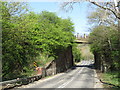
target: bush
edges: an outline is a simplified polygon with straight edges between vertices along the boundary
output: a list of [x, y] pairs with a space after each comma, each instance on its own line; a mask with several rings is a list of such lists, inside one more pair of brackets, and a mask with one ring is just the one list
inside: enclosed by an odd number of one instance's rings
[[80, 62], [81, 58], [81, 53], [79, 49], [75, 46], [73, 46], [73, 57], [75, 62]]
[[[27, 73], [27, 72], [31, 74], [32, 70], [31, 71], [28, 69], [33, 67], [33, 63], [34, 61], [38, 62], [38, 64], [42, 66], [43, 65], [55, 57], [56, 57], [57, 53], [66, 48], [72, 45], [72, 43], [70, 43], [74, 41], [74, 34], [73, 36], [74, 29], [73, 24], [70, 19], [63, 19], [57, 16], [55, 13], [44, 11], [39, 14], [33, 13], [35, 12], [30, 12], [22, 13], [22, 9], [24, 12], [27, 8], [24, 10], [25, 6], [23, 3], [19, 2], [20, 3], [13, 2], [9, 3], [7, 2], [1, 4], [2, 14], [2, 20], [0, 20], [0, 23], [2, 23], [2, 69], [2, 76], [3, 80], [7, 80], [16, 78], [21, 77], [24, 72]], [[40, 55], [40, 53], [44, 53], [47, 52], [47, 54], [45, 55]], [[11, 11], [15, 11], [13, 12], [11, 14]], [[38, 60], [38, 61], [35, 60], [39, 59]]]

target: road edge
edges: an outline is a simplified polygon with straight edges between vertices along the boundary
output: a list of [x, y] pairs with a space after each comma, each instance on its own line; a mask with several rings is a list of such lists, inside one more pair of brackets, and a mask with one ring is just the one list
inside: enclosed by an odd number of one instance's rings
[[94, 74], [95, 72], [94, 76], [95, 74], [95, 83], [94, 88], [103, 88], [103, 85], [100, 81], [97, 74], [96, 70], [94, 68]]

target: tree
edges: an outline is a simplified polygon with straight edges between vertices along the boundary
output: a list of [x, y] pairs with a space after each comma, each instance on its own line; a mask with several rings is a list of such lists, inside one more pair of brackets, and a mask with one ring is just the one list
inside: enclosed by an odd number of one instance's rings
[[[116, 2], [118, 1], [114, 0], [114, 2], [108, 2], [110, 1], [106, 2], [101, 3], [103, 2], [93, 2], [87, 1], [89, 2], [94, 5], [95, 5], [104, 10], [107, 11], [111, 12], [117, 19], [118, 23], [117, 21], [118, 24], [117, 33], [116, 32], [117, 38], [115, 41], [117, 42], [118, 47], [117, 48], [118, 53], [119, 51], [118, 46], [120, 48], [120, 37], [119, 39], [120, 33], [120, 1]], [[71, 8], [69, 9], [73, 8], [73, 4], [78, 3], [78, 2], [74, 0], [70, 2], [65, 2], [62, 4], [62, 8], [66, 8], [68, 9]], [[98, 15], [97, 17], [98, 19], [97, 18], [97, 22], [99, 18], [100, 19], [102, 18], [98, 17], [101, 15]], [[96, 21], [94, 17], [93, 16], [93, 21]], [[96, 42], [98, 41], [93, 42], [98, 44], [100, 44]], [[112, 27], [111, 29], [113, 29]], [[92, 16], [91, 17], [92, 19]]]
[[[74, 39], [73, 32], [74, 31], [73, 24], [69, 19], [63, 19], [59, 18], [56, 14], [50, 12], [44, 11], [39, 15], [38, 16], [38, 21], [36, 25], [34, 33], [35, 32], [39, 33], [40, 34], [36, 34], [34, 37], [36, 38], [37, 37], [36, 41], [35, 41], [38, 47], [42, 49], [42, 51], [47, 51], [54, 55], [57, 51], [58, 53], [58, 50], [65, 48], [72, 44], [71, 41], [72, 43]], [[39, 45], [41, 46], [38, 46]]]
[[116, 24], [116, 18], [112, 13], [108, 11], [104, 11], [103, 9], [99, 8], [98, 8], [94, 11], [90, 13], [92, 14], [88, 15], [88, 21], [91, 25], [92, 23], [93, 28], [95, 26], [103, 25], [110, 26], [111, 25], [116, 26], [115, 22]]
[[72, 48], [73, 56], [75, 62], [80, 62], [81, 60], [82, 59], [80, 50], [77, 46], [77, 44], [74, 44]]
[[[96, 68], [102, 69], [101, 68], [101, 66], [105, 66], [105, 64], [109, 66], [106, 67], [110, 67], [108, 68], [112, 67], [111, 70], [115, 68], [117, 68], [119, 67], [114, 64], [117, 63], [118, 63], [119, 59], [118, 61], [119, 53], [118, 55], [119, 50], [119, 46], [117, 46], [116, 47], [116, 43], [118, 45], [118, 41], [119, 37], [118, 33], [117, 28], [116, 22], [114, 17], [111, 17], [109, 20], [109, 16], [113, 16], [112, 15], [111, 13], [107, 14], [108, 15], [106, 19], [105, 19], [103, 23], [98, 23], [102, 21], [102, 18], [100, 14], [102, 13], [101, 9], [97, 9], [97, 10], [91, 13], [92, 14], [88, 16], [89, 22], [95, 25], [93, 26], [95, 27], [91, 27], [91, 31], [92, 29], [90, 36], [90, 42], [92, 42], [91, 47], [92, 50], [95, 56], [95, 62]], [[114, 56], [115, 54], [117, 57], [116, 59]], [[111, 21], [112, 19], [112, 23]], [[111, 23], [108, 23], [109, 22]]]
[[[21, 77], [25, 77], [23, 76], [28, 74], [24, 74], [22, 73], [26, 73], [32, 69], [29, 68], [33, 68], [32, 63], [37, 60], [35, 59], [42, 53], [47, 54], [45, 55], [49, 57], [51, 56], [56, 57], [56, 56], [60, 51], [65, 49], [69, 46], [71, 46], [74, 39], [73, 32], [74, 31], [73, 24], [70, 20], [71, 19], [63, 19], [58, 17], [55, 13], [44, 11], [42, 13], [38, 14], [31, 12], [26, 11], [27, 9], [26, 4], [14, 2], [9, 3], [7, 2], [1, 2], [2, 8], [2, 19], [0, 20], [2, 24], [2, 67], [2, 74], [3, 80], [7, 80], [16, 78]], [[68, 26], [66, 26], [62, 23], [64, 23]]]
[[110, 27], [112, 26], [105, 26], [99, 25], [101, 26], [95, 26], [97, 27], [93, 28], [93, 30], [90, 35], [90, 42], [92, 42], [91, 47], [91, 49], [95, 56], [97, 53], [97, 57], [96, 57], [97, 59], [95, 61], [97, 69], [103, 69], [103, 72], [105, 68], [100, 67], [102, 66], [105, 67], [110, 70], [114, 70], [118, 69], [119, 65], [118, 66], [119, 62], [119, 57], [120, 55], [118, 43], [118, 38], [119, 38], [117, 34], [119, 34], [116, 32], [118, 31], [112, 28]]
[[[117, 2], [118, 1], [114, 0], [116, 2], [111, 2], [107, 1], [108, 2], [104, 1], [106, 2], [95, 2], [87, 1], [94, 5], [98, 6], [98, 7], [103, 9], [106, 10], [107, 10], [113, 13], [116, 17], [116, 18], [120, 19], [120, 13], [119, 9], [120, 1]], [[72, 9], [73, 8], [73, 4], [78, 3], [80, 2], [74, 0], [70, 2], [65, 2], [62, 4], [62, 8], [66, 9], [65, 8], [67, 7], [67, 9]]]
[[[25, 11], [24, 14], [28, 11], [25, 10], [27, 10], [26, 5], [25, 3], [25, 5], [22, 3], [10, 2], [12, 3], [5, 2], [1, 2], [2, 16], [1, 14], [2, 18], [1, 22], [2, 24], [2, 66], [3, 80], [7, 79], [14, 78], [20, 75], [20, 74], [23, 70], [23, 67], [29, 62], [29, 58], [28, 56], [32, 53], [29, 53], [30, 48], [28, 49], [27, 50], [26, 44], [29, 44], [25, 42], [27, 41], [27, 28], [28, 27], [26, 27], [24, 22], [26, 21], [24, 18], [24, 21], [20, 19], [22, 18], [17, 16], [22, 16], [23, 14], [23, 11]], [[20, 20], [22, 21], [19, 21]]]

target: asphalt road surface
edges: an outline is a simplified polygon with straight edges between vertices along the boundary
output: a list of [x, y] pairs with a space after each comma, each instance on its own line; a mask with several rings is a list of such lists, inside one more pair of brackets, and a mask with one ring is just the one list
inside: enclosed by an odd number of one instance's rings
[[29, 85], [25, 86], [25, 88], [94, 88], [96, 83], [95, 74], [95, 72], [92, 60], [85, 60], [87, 61], [83, 61], [81, 62], [77, 65], [71, 68], [73, 69], [69, 70], [66, 72], [50, 77], [49, 78], [40, 80], [33, 83]]

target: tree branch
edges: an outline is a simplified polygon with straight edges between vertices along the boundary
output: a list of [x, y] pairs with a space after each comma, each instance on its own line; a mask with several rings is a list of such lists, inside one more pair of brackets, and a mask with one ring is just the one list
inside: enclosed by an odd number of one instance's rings
[[108, 10], [112, 12], [116, 17], [116, 18], [120, 19], [120, 18], [117, 14], [116, 12], [109, 8], [105, 7], [104, 7], [95, 2], [90, 2], [93, 4], [105, 10]]

